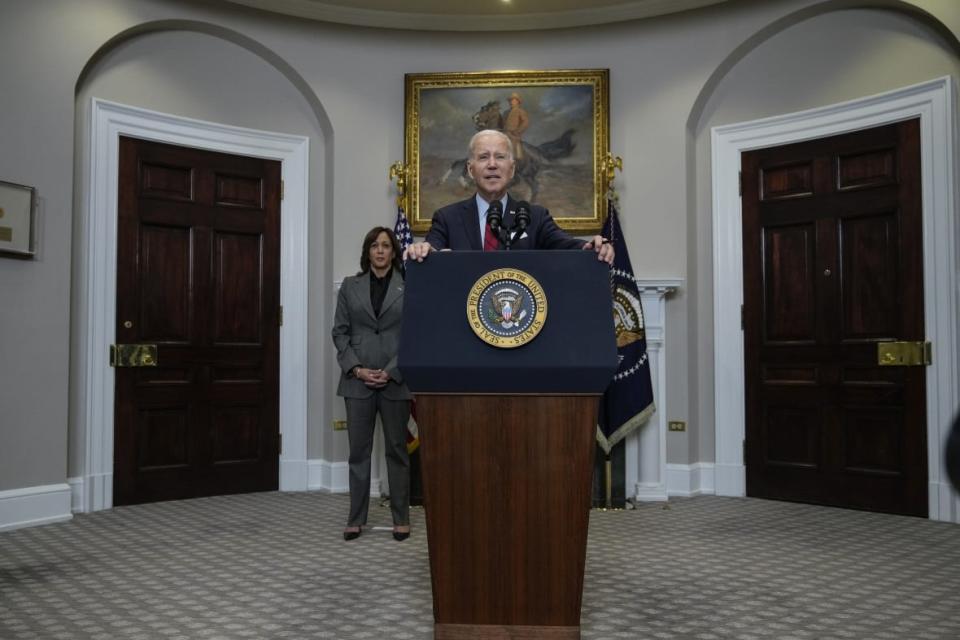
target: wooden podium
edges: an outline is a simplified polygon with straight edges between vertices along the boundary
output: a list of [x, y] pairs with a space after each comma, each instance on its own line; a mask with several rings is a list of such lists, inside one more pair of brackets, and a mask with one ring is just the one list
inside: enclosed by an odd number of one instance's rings
[[[598, 403], [617, 366], [608, 270], [592, 252], [463, 252], [432, 254], [425, 262], [408, 265], [399, 365], [416, 396], [428, 541], [431, 567], [436, 638], [580, 638], [579, 628]], [[518, 348], [499, 348], [482, 341], [468, 324], [468, 297], [480, 278], [493, 271], [518, 269], [534, 277], [542, 287], [549, 312], [538, 336]]]

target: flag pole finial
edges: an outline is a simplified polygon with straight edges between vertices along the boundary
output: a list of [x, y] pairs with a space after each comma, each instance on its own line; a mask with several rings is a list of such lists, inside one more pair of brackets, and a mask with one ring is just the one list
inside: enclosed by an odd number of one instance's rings
[[407, 187], [408, 167], [400, 161], [395, 161], [390, 167], [388, 177], [391, 182], [396, 181], [396, 187], [398, 192], [397, 199], [397, 206], [404, 209], [404, 204], [407, 194]]
[[611, 199], [616, 200], [617, 196], [615, 188], [613, 184], [615, 179], [617, 169], [622, 172], [623, 168], [623, 159], [619, 156], [615, 156], [608, 151], [604, 164], [608, 195]]

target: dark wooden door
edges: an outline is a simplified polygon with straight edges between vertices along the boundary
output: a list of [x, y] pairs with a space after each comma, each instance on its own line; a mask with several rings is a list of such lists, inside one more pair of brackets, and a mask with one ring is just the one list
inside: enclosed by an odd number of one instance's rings
[[179, 147], [121, 137], [120, 152], [116, 343], [157, 344], [157, 367], [115, 368], [114, 504], [121, 504], [278, 489], [279, 424], [278, 420], [280, 163]]
[[855, 133], [746, 153], [742, 156], [746, 426], [746, 460], [747, 495], [922, 516], [928, 515], [924, 367], [878, 366], [877, 342], [892, 340], [919, 341], [924, 340], [919, 123], [918, 119]]

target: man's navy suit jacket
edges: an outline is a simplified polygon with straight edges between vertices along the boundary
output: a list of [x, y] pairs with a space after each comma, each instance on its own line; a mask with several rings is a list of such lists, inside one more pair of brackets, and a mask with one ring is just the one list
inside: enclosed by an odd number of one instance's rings
[[[479, 224], [478, 211], [475, 196], [465, 200], [448, 205], [436, 211], [433, 216], [431, 227], [425, 239], [436, 250], [448, 249], [457, 250], [483, 250]], [[518, 250], [541, 249], [582, 249], [584, 241], [570, 236], [559, 227], [545, 208], [532, 204], [530, 222], [523, 235], [513, 237], [511, 248]], [[503, 217], [503, 228], [512, 229], [515, 224], [516, 201], [508, 196], [507, 207]]]

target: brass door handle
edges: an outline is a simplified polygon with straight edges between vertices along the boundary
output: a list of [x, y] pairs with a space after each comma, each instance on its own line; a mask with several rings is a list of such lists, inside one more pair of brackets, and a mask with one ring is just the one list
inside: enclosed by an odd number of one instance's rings
[[925, 366], [932, 364], [932, 346], [930, 342], [916, 341], [912, 342], [902, 341], [889, 341], [877, 343], [877, 364], [881, 366]]
[[154, 367], [158, 365], [157, 350], [157, 345], [153, 344], [116, 344], [110, 346], [110, 365], [113, 367]]

